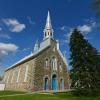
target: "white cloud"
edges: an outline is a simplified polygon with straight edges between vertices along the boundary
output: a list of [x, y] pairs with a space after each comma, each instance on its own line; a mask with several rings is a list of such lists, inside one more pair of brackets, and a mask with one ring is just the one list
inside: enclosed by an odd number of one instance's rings
[[88, 33], [92, 31], [92, 26], [86, 25], [82, 25], [84, 26], [78, 26], [78, 28], [81, 32], [86, 33]]
[[[90, 33], [91, 32], [96, 28], [98, 27], [96, 26], [100, 27], [100, 23], [98, 24], [95, 20], [91, 18], [91, 19], [84, 20], [86, 21], [86, 24], [80, 25], [79, 25], [75, 28], [78, 28], [84, 36], [85, 33], [86, 34]], [[63, 34], [64, 38], [63, 40], [61, 40], [62, 45], [67, 44], [65, 43], [69, 43], [71, 34], [72, 34], [72, 32], [75, 27], [73, 28], [74, 27], [69, 27], [65, 25], [61, 27], [60, 30], [67, 33], [63, 33], [64, 35]], [[89, 40], [89, 37], [88, 38]]]
[[29, 48], [25, 48], [21, 51], [25, 52], [23, 51], [27, 51], [31, 49]]
[[72, 34], [73, 28], [69, 28], [68, 33], [67, 31], [64, 35], [64, 39], [62, 41], [61, 39], [61, 44], [64, 45], [69, 43], [71, 34]]
[[22, 24], [16, 19], [2, 19], [2, 21], [11, 29], [8, 29], [12, 32], [20, 32], [24, 30], [26, 26], [24, 25], [26, 24]]
[[13, 53], [17, 51], [18, 50], [18, 46], [17, 46], [14, 44], [8, 43], [10, 44], [4, 43], [0, 43], [0, 60], [5, 56], [9, 54], [9, 53]]
[[27, 18], [29, 22], [29, 23], [34, 25], [35, 23], [32, 19], [31, 17], [27, 16]]
[[65, 26], [63, 26], [59, 29], [62, 31], [67, 32], [69, 29], [69, 27]]
[[11, 37], [7, 34], [0, 34], [0, 38], [11, 39]]
[[0, 31], [2, 31], [2, 28], [0, 26]]

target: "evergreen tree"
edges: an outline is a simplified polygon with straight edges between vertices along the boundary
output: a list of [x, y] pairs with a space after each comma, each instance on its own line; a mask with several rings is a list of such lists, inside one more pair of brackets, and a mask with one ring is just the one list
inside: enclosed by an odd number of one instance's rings
[[92, 0], [93, 3], [92, 4], [94, 5], [92, 6], [98, 16], [100, 16], [100, 0]]
[[100, 89], [100, 82], [99, 84], [100, 80], [99, 81], [100, 77], [100, 56], [97, 50], [94, 48], [92, 46], [85, 38], [84, 40], [84, 36], [81, 33], [81, 32], [76, 29], [74, 29], [70, 38], [70, 46], [71, 56], [70, 60], [71, 60], [70, 64], [72, 65], [71, 75], [72, 81], [72, 87], [74, 87], [77, 92], [75, 93], [92, 93], [99, 89]]

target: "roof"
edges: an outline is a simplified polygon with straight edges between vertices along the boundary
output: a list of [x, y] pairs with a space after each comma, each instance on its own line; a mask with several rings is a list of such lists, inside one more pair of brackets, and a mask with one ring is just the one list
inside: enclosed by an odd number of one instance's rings
[[47, 41], [43, 41], [40, 45], [40, 49], [39, 47], [38, 51], [36, 51], [25, 57], [20, 60], [6, 69], [5, 71], [6, 71], [17, 66], [19, 64], [20, 64], [25, 61], [36, 56], [37, 55], [41, 52], [43, 51], [50, 46], [50, 39], [45, 40]]
[[[41, 41], [40, 48], [39, 47], [38, 51], [36, 51], [25, 57], [20, 60], [6, 69], [5, 71], [9, 70], [9, 69], [13, 68], [22, 63], [31, 58], [34, 58], [43, 51], [49, 47], [50, 47], [51, 43], [50, 40], [52, 39], [54, 42], [54, 39], [50, 38], [47, 39], [42, 42]], [[66, 65], [67, 66], [68, 66], [67, 62], [65, 58], [62, 54], [60, 50], [57, 50], [60, 55], [61, 56], [63, 60]], [[56, 42], [57, 41], [55, 41], [55, 42]]]

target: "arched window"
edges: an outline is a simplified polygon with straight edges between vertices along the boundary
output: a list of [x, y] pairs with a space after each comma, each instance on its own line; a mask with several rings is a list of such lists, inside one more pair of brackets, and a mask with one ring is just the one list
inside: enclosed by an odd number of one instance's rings
[[52, 68], [53, 70], [57, 70], [57, 60], [54, 56], [52, 59]]
[[49, 64], [49, 60], [47, 59], [45, 59], [45, 67], [48, 68]]
[[48, 34], [49, 36], [49, 31]]
[[62, 63], [60, 61], [59, 66], [59, 70], [62, 71]]
[[46, 31], [45, 33], [45, 38], [46, 36]]
[[50, 35], [51, 35], [52, 38], [52, 31]]

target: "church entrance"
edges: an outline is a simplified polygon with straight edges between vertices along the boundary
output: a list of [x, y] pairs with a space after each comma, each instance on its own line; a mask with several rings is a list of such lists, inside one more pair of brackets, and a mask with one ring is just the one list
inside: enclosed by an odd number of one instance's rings
[[52, 77], [52, 90], [56, 90], [57, 88], [57, 76], [54, 74]]
[[48, 82], [48, 78], [45, 78], [45, 81], [44, 90], [48, 90], [49, 87]]

